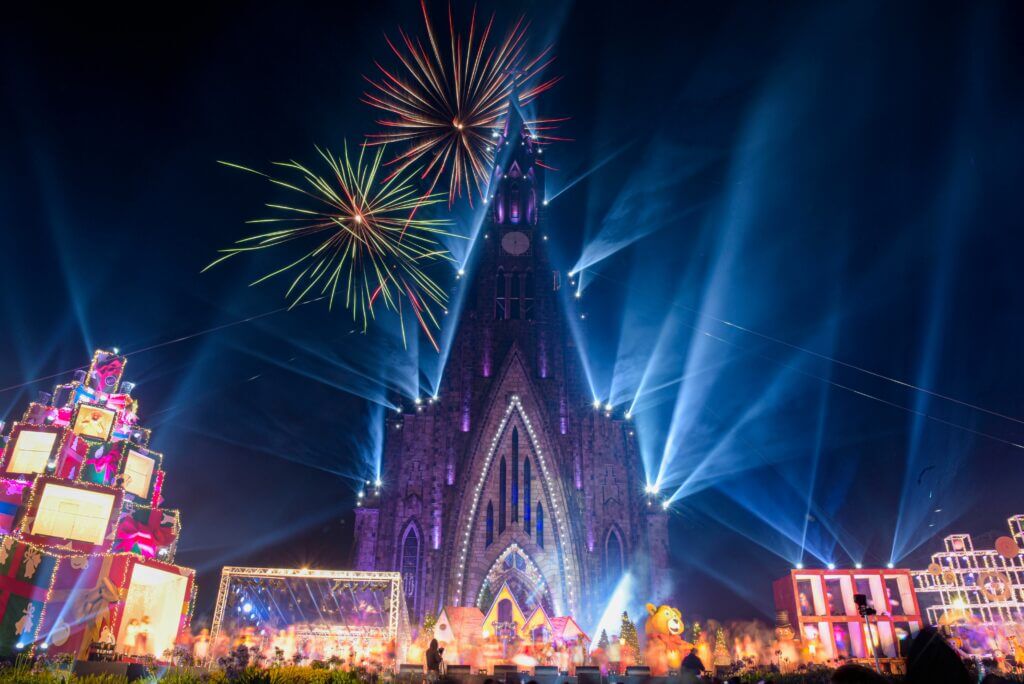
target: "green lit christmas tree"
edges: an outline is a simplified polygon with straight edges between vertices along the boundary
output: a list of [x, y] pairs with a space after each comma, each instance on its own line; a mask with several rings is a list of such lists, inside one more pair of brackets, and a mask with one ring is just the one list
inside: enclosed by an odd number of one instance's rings
[[626, 647], [630, 649], [633, 658], [638, 658], [640, 654], [640, 648], [638, 632], [635, 625], [628, 616], [628, 612], [624, 611], [622, 615], [622, 622], [620, 630], [620, 636], [625, 642]]

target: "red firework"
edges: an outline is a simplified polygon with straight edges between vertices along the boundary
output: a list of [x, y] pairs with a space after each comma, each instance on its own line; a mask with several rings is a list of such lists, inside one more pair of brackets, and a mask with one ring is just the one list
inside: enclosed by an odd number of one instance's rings
[[[543, 79], [539, 76], [552, 60], [550, 46], [534, 57], [527, 56], [526, 36], [528, 25], [521, 17], [502, 41], [490, 44], [494, 21], [493, 13], [480, 33], [474, 7], [467, 36], [456, 32], [450, 5], [448, 15], [450, 43], [442, 52], [424, 0], [420, 0], [426, 29], [426, 45], [399, 29], [401, 40], [398, 44], [385, 37], [401, 66], [401, 70], [391, 71], [376, 63], [382, 75], [379, 81], [367, 78], [372, 88], [363, 98], [366, 103], [391, 115], [377, 121], [386, 131], [369, 136], [369, 144], [398, 143], [402, 151], [389, 162], [397, 174], [414, 165], [422, 165], [421, 179], [430, 179], [430, 194], [446, 172], [449, 179], [449, 206], [465, 192], [471, 206], [474, 192], [483, 197], [494, 158], [493, 139], [509, 109], [511, 97], [516, 92], [520, 104], [526, 105], [558, 82], [558, 78]], [[556, 139], [545, 135], [560, 119], [527, 121], [537, 139], [542, 141]]]

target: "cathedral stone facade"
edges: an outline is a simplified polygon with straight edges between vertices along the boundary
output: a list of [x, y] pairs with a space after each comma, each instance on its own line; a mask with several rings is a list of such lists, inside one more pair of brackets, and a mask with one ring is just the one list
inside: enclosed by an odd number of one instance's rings
[[653, 601], [662, 590], [667, 559], [667, 514], [644, 495], [645, 482], [633, 424], [618, 412], [595, 406], [565, 317], [572, 294], [567, 277], [552, 268], [547, 249], [543, 209], [544, 155], [515, 106], [502, 135], [495, 140], [497, 157], [487, 218], [476, 245], [474, 276], [459, 283], [469, 288], [437, 397], [387, 417], [380, 495], [363, 501], [356, 515], [355, 564], [360, 570], [396, 570], [402, 572], [406, 601], [414, 624], [448, 606], [477, 605], [486, 613], [495, 595], [506, 583], [527, 615], [539, 604], [550, 615], [571, 615], [587, 623], [598, 618], [619, 580], [626, 571]]

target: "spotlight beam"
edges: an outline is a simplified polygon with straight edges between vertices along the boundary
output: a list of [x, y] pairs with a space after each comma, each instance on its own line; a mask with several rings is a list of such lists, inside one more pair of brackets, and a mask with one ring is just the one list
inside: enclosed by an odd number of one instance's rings
[[546, 198], [547, 202], [551, 202], [559, 196], [602, 168], [620, 155], [637, 141], [634, 139], [625, 143], [604, 157], [581, 174], [571, 180], [564, 186], [556, 192]]

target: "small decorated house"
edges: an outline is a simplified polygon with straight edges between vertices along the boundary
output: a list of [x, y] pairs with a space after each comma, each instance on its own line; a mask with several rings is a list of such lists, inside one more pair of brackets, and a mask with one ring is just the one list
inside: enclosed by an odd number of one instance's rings
[[550, 641], [554, 634], [554, 628], [542, 605], [538, 605], [537, 607], [521, 629], [520, 634], [521, 638], [527, 641], [540, 642], [545, 642]]
[[505, 630], [513, 630], [517, 633], [526, 624], [527, 620], [523, 611], [507, 583], [503, 583], [495, 597], [490, 608], [483, 618], [482, 633], [485, 640], [493, 635], [504, 636], [499, 633]]
[[583, 642], [584, 646], [588, 646], [590, 642], [590, 638], [588, 636], [571, 616], [551, 618], [550, 622], [552, 626], [553, 638], [564, 643], [570, 643], [579, 641]]
[[468, 664], [474, 650], [479, 644], [482, 638], [482, 628], [485, 617], [478, 607], [465, 607], [449, 606], [444, 608], [438, 617], [434, 630], [434, 635], [440, 646], [445, 648], [445, 659], [447, 663]]

